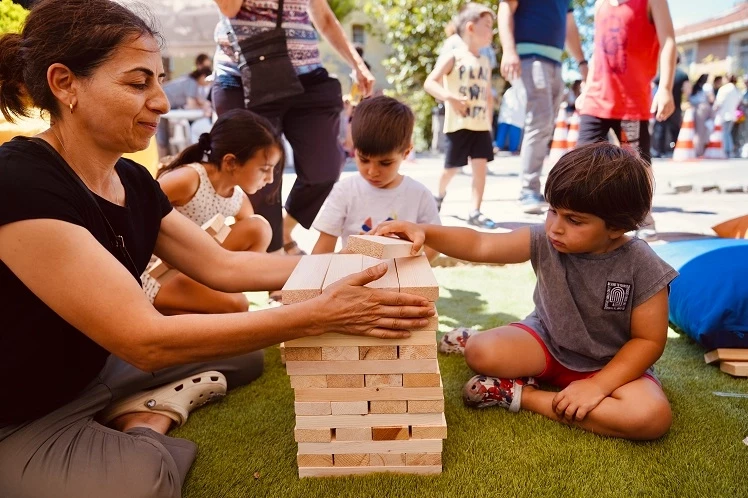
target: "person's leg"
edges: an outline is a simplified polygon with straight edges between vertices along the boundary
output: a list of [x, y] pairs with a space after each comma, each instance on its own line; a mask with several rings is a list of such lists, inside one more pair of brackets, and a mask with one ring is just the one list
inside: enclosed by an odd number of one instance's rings
[[478, 374], [495, 377], [508, 378], [535, 376], [540, 374], [546, 369], [546, 355], [539, 341], [524, 329], [514, 325], [508, 325], [471, 335], [465, 344], [464, 354], [467, 365]]
[[655, 121], [653, 129], [652, 151], [655, 155], [655, 157], [662, 157], [665, 152], [665, 131], [666, 127], [664, 122], [660, 121]]
[[513, 153], [518, 151], [522, 136], [522, 129], [516, 126], [508, 125], [508, 138], [509, 142], [508, 146], [508, 150]]
[[446, 195], [447, 188], [453, 177], [460, 171], [460, 167], [446, 167], [443, 169], [439, 180], [438, 191], [438, 198], [443, 200]]
[[251, 216], [238, 221], [231, 226], [231, 231], [224, 241], [222, 245], [225, 249], [232, 251], [241, 251], [266, 252], [272, 238], [272, 229], [267, 221], [262, 216], [256, 215]]
[[475, 212], [476, 211], [480, 212], [482, 202], [485, 188], [487, 169], [487, 159], [474, 159], [470, 158], [470, 163], [472, 174], [471, 203], [471, 211]]
[[579, 134], [577, 144], [577, 148], [581, 146], [593, 143], [604, 142], [608, 142], [608, 134], [613, 124], [613, 120], [604, 119], [589, 115], [581, 115], [580, 119]]
[[195, 313], [204, 314], [211, 314], [245, 312], [249, 309], [249, 303], [246, 297], [241, 293], [228, 293], [212, 289], [181, 273], [179, 273], [162, 284], [153, 302], [155, 308], [164, 315], [191, 314]]
[[732, 136], [732, 131], [734, 123], [733, 121], [726, 121], [722, 123], [723, 145], [724, 150], [728, 159], [733, 156], [733, 152], [734, 146]]
[[507, 140], [508, 138], [510, 125], [501, 122], [498, 126], [496, 134], [496, 143], [497, 147], [501, 150], [505, 150], [507, 147]]
[[340, 83], [323, 72], [310, 76], [311, 80], [305, 80], [305, 93], [290, 99], [290, 107], [284, 118], [283, 125], [285, 134], [294, 151], [294, 161], [297, 178], [286, 201], [285, 207], [287, 214], [305, 228], [309, 228], [340, 175], [344, 162], [342, 151], [337, 141], [337, 134], [342, 106], [342, 97]]
[[553, 64], [537, 59], [524, 59], [521, 64], [521, 83], [527, 95], [526, 116], [521, 156], [522, 172], [522, 196], [540, 196], [540, 177], [544, 159], [548, 152], [554, 128], [557, 109], [553, 107], [554, 95], [553, 80], [550, 75]]
[[672, 412], [666, 396], [659, 385], [649, 378], [642, 377], [616, 389], [610, 396], [603, 399], [597, 407], [590, 411], [582, 421], [567, 422], [553, 410], [552, 402], [557, 393], [531, 388], [522, 389], [521, 408], [543, 415], [553, 420], [566, 423], [597, 434], [634, 440], [652, 440], [663, 436], [670, 428], [672, 421]]

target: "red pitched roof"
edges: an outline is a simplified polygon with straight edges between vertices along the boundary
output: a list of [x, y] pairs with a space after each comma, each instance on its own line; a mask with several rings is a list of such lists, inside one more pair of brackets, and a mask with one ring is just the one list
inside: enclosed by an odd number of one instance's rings
[[681, 37], [685, 35], [692, 34], [708, 30], [729, 24], [742, 21], [748, 21], [748, 2], [744, 1], [737, 5], [732, 9], [718, 17], [712, 18], [679, 28], [675, 30], [676, 37]]

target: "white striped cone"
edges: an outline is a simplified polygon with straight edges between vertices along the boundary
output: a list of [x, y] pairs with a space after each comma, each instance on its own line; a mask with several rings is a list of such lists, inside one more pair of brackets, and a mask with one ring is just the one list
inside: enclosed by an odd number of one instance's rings
[[568, 151], [567, 140], [568, 131], [566, 123], [566, 111], [562, 107], [559, 111], [556, 122], [553, 138], [550, 149], [549, 156], [549, 165], [552, 166]]
[[678, 136], [673, 154], [673, 161], [685, 161], [694, 160], [696, 157], [695, 149], [693, 141], [695, 135], [694, 114], [694, 108], [688, 108], [685, 113], [684, 117]]
[[722, 120], [718, 115], [715, 119], [714, 129], [710, 135], [709, 142], [705, 150], [703, 157], [709, 159], [727, 159], [722, 140]]
[[575, 111], [572, 115], [569, 121], [569, 127], [567, 137], [567, 149], [570, 150], [574, 149], [577, 143], [579, 135], [579, 131], [580, 119], [579, 113]]

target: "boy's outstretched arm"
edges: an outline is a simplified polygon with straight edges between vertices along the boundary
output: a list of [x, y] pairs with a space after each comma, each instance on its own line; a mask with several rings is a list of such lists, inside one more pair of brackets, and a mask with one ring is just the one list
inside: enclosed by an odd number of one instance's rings
[[662, 355], [666, 343], [668, 324], [668, 288], [664, 288], [633, 310], [631, 320], [631, 337], [605, 367], [592, 378], [574, 382], [555, 396], [553, 400], [553, 407], [557, 414], [570, 420], [580, 421], [606, 397], [620, 387], [641, 377]]
[[530, 260], [530, 228], [523, 228], [507, 233], [486, 233], [466, 228], [435, 225], [419, 225], [402, 221], [392, 221], [382, 223], [374, 230], [373, 235], [395, 235], [414, 242], [413, 253], [418, 253], [424, 243], [440, 253], [463, 260], [476, 262], [509, 264], [524, 262]]
[[312, 251], [312, 254], [319, 254], [332, 253], [334, 252], [338, 237], [321, 231], [319, 237]]

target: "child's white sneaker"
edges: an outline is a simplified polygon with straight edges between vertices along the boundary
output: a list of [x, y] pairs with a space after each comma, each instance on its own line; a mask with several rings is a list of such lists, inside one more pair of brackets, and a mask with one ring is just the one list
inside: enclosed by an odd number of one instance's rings
[[454, 353], [464, 355], [465, 346], [468, 339], [480, 331], [473, 328], [459, 327], [444, 334], [441, 338], [438, 345], [438, 351], [445, 354], [452, 354]]

